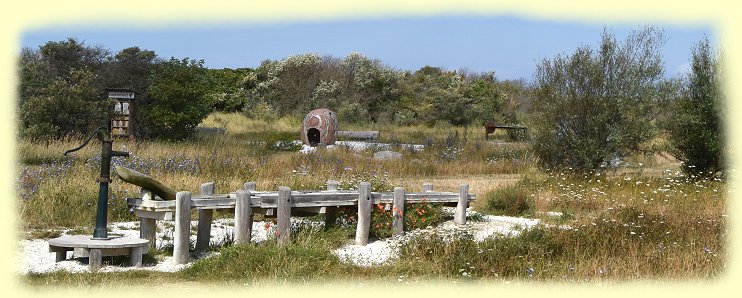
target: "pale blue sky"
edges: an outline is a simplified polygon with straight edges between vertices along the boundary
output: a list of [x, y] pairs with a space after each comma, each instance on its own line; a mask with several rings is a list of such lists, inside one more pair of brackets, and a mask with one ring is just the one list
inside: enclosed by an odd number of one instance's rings
[[[404, 70], [416, 70], [425, 65], [438, 66], [451, 70], [463, 68], [478, 72], [494, 71], [499, 80], [523, 78], [530, 81], [539, 61], [563, 53], [571, 53], [580, 45], [596, 46], [605, 27], [613, 31], [619, 40], [623, 40], [627, 33], [646, 24], [609, 24], [531, 19], [512, 16], [475, 16], [454, 15], [427, 17], [403, 17], [316, 22], [290, 22], [266, 24], [226, 24], [222, 25], [190, 23], [146, 28], [107, 27], [98, 25], [59, 27], [23, 32], [21, 46], [35, 48], [49, 41], [60, 41], [72, 36], [89, 45], [99, 44], [115, 52], [127, 47], [134, 46], [154, 51], [161, 57], [204, 59], [208, 68], [256, 67], [265, 59], [280, 59], [291, 55], [310, 52], [341, 57], [353, 52], [360, 52], [371, 58], [377, 59], [394, 68]], [[667, 42], [663, 48], [666, 76], [673, 76], [688, 69], [691, 47], [706, 35], [716, 44], [712, 26], [681, 26], [658, 23], [654, 24], [664, 29]]]

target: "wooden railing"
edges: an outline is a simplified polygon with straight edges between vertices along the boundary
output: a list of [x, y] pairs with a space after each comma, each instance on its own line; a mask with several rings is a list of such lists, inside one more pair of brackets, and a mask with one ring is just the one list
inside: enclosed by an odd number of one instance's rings
[[458, 193], [432, 191], [432, 184], [424, 183], [422, 192], [406, 193], [404, 188], [396, 187], [393, 192], [371, 192], [371, 184], [363, 181], [356, 191], [338, 190], [338, 181], [327, 181], [327, 190], [319, 191], [292, 191], [287, 187], [279, 187], [278, 191], [256, 191], [254, 182], [245, 183], [242, 190], [226, 194], [215, 194], [214, 182], [205, 183], [200, 186], [200, 194], [195, 195], [185, 191], [177, 192], [175, 201], [155, 201], [151, 192], [142, 189], [140, 198], [130, 198], [126, 201], [140, 219], [140, 236], [150, 241], [150, 247], [154, 246], [155, 240], [156, 220], [175, 220], [174, 243], [174, 256], [177, 263], [187, 263], [189, 257], [191, 209], [198, 209], [198, 226], [196, 250], [208, 249], [213, 209], [233, 209], [235, 214], [235, 243], [250, 242], [253, 214], [258, 213], [277, 217], [276, 237], [279, 244], [287, 244], [290, 238], [291, 216], [302, 216], [320, 214], [325, 214], [325, 225], [334, 224], [337, 214], [337, 208], [343, 206], [357, 206], [358, 221], [355, 240], [356, 245], [367, 245], [373, 204], [384, 204], [394, 210], [392, 228], [393, 235], [399, 235], [403, 233], [404, 204], [425, 202], [456, 206], [454, 221], [458, 224], [466, 224], [466, 209], [475, 196], [468, 194], [468, 184], [460, 185]]

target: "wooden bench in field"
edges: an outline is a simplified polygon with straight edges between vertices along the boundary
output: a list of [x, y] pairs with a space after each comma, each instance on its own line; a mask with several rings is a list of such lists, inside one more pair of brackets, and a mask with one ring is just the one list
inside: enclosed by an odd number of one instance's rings
[[484, 124], [485, 130], [485, 139], [489, 139], [488, 138], [489, 135], [495, 133], [496, 129], [503, 129], [509, 132], [514, 130], [518, 132], [516, 134], [521, 136], [521, 138], [525, 138], [527, 134], [527, 127], [520, 126], [504, 125], [499, 125], [488, 122]]

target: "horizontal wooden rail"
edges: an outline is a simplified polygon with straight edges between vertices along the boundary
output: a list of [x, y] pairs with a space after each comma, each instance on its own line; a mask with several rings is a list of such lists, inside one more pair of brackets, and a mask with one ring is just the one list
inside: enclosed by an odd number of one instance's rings
[[[322, 192], [305, 192], [291, 191], [292, 201], [290, 206], [295, 208], [308, 207], [328, 207], [357, 205], [358, 192], [352, 191]], [[191, 209], [234, 209], [236, 194], [220, 194], [218, 195], [193, 195], [191, 199]], [[454, 203], [459, 201], [459, 194], [446, 192], [424, 192], [420, 193], [405, 193], [404, 200], [409, 203]], [[144, 200], [137, 198], [127, 198], [127, 204], [132, 207], [150, 211], [175, 211], [176, 201], [164, 201]], [[278, 196], [278, 192], [251, 193], [251, 208], [278, 208], [276, 203]], [[384, 193], [372, 192], [371, 197], [373, 204], [391, 204], [394, 199], [393, 193]], [[469, 201], [475, 200], [475, 196], [471, 194], [467, 196]]]
[[235, 243], [245, 243], [250, 241], [254, 213], [276, 216], [278, 225], [275, 235], [279, 244], [286, 244], [290, 242], [291, 217], [312, 215], [324, 213], [327, 227], [334, 225], [337, 215], [337, 206], [357, 206], [358, 220], [355, 243], [359, 245], [367, 245], [373, 204], [384, 204], [394, 213], [394, 222], [393, 235], [401, 235], [404, 231], [403, 220], [405, 203], [440, 203], [457, 206], [453, 221], [461, 225], [466, 224], [466, 210], [470, 202], [476, 197], [468, 193], [468, 184], [462, 184], [458, 193], [433, 191], [432, 184], [427, 183], [423, 185], [423, 192], [407, 193], [401, 188], [395, 188], [395, 192], [370, 192], [372, 186], [366, 182], [361, 183], [357, 191], [337, 191], [339, 183], [335, 181], [328, 181], [326, 191], [292, 191], [287, 187], [280, 187], [278, 191], [256, 191], [254, 182], [245, 182], [243, 190], [226, 194], [215, 194], [213, 182], [201, 184], [200, 194], [195, 195], [184, 191], [178, 192], [174, 201], [158, 201], [150, 199], [153, 195], [147, 190], [140, 191], [142, 198], [127, 198], [127, 204], [134, 208], [136, 214], [140, 219], [141, 228], [140, 237], [149, 240], [150, 246], [154, 245], [156, 220], [175, 220], [173, 257], [180, 265], [189, 261], [191, 210], [198, 209], [198, 228], [196, 246], [196, 250], [204, 250], [208, 248], [210, 236], [210, 227], [213, 209], [225, 209], [235, 211]]

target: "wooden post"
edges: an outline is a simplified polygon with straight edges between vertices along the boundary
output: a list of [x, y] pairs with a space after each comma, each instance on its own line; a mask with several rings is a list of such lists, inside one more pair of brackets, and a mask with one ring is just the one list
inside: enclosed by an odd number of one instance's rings
[[251, 216], [252, 212], [251, 207], [251, 196], [250, 191], [244, 190], [238, 190], [237, 195], [235, 209], [235, 225], [234, 227], [235, 243], [248, 243], [251, 239], [252, 221]]
[[173, 255], [177, 264], [186, 264], [189, 260], [190, 236], [191, 204], [191, 192], [182, 191], [176, 193], [175, 227], [174, 238], [174, 246]]
[[329, 191], [337, 191], [339, 187], [339, 182], [334, 180], [328, 180], [326, 183], [328, 192]]
[[277, 240], [279, 245], [284, 245], [290, 243], [290, 235], [291, 223], [290, 219], [291, 213], [291, 189], [284, 186], [280, 186], [278, 191], [277, 214], [277, 221], [278, 227], [277, 234]]
[[368, 239], [370, 228], [371, 213], [372, 209], [371, 192], [371, 186], [369, 182], [363, 182], [359, 185], [358, 214], [357, 213], [358, 218], [357, 229], [355, 239], [355, 244], [358, 245], [364, 246], [368, 243]]
[[393, 236], [398, 236], [404, 234], [404, 215], [405, 193], [404, 188], [400, 187], [395, 187], [393, 197], [393, 204], [392, 211], [393, 217], [392, 232]]
[[137, 247], [132, 247], [130, 250], [130, 265], [136, 267], [141, 267], [142, 265], [142, 256], [144, 253], [144, 247], [140, 246], [135, 246]]
[[254, 221], [253, 218], [254, 215], [252, 211], [252, 203], [251, 196], [252, 198], [252, 193], [256, 191], [256, 182], [247, 182], [243, 184], [243, 188], [244, 190], [249, 192], [248, 198], [249, 196], [248, 203], [249, 207], [248, 211], [247, 228], [249, 229], [248, 234], [250, 238], [249, 237], [247, 241], [248, 243], [251, 239], [253, 224]]
[[256, 182], [246, 182], [245, 184], [244, 182], [243, 189], [252, 192], [256, 191]]
[[252, 224], [253, 220], [252, 207], [252, 193], [256, 191], [257, 189], [257, 184], [254, 182], [244, 182], [246, 183], [242, 185], [242, 189], [249, 191], [251, 199], [249, 200], [250, 204], [250, 211], [248, 215], [247, 214], [248, 220], [246, 221], [250, 223], [248, 226], [250, 230], [251, 231], [247, 233], [252, 236]]
[[432, 183], [424, 183], [422, 189], [423, 192], [431, 192], [433, 191], [433, 187]]
[[151, 249], [156, 249], [156, 219], [150, 218], [140, 217], [139, 222], [140, 220], [140, 238], [145, 239], [149, 241], [148, 248]]
[[[338, 210], [336, 206], [325, 206], [325, 228], [329, 228], [334, 227], [337, 219], [337, 210]], [[339, 186], [339, 181], [329, 180], [327, 182], [327, 191], [337, 191]]]
[[59, 250], [55, 252], [55, 262], [60, 262], [66, 260], [66, 255], [67, 251], [65, 250]]
[[102, 263], [102, 251], [99, 249], [90, 249], [88, 254], [89, 266], [89, 270], [94, 273], [98, 271], [101, 267]]
[[466, 224], [466, 210], [468, 206], [468, 192], [469, 184], [461, 184], [459, 190], [459, 197], [455, 213], [454, 220], [456, 224], [462, 225]]
[[[199, 251], [203, 251], [208, 249], [210, 242], [210, 238], [211, 226], [213, 215], [213, 209], [198, 209], [198, 225], [197, 238], [195, 250]], [[200, 185], [200, 195], [214, 195], [215, 191], [215, 186], [214, 182], [209, 182]]]
[[[151, 218], [147, 218], [139, 217], [140, 225], [140, 238], [145, 239], [149, 241], [148, 248], [151, 249], [156, 249], [156, 219]], [[153, 195], [151, 191], [140, 187], [140, 196], [143, 202], [148, 201], [153, 199]]]

